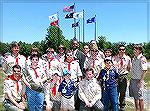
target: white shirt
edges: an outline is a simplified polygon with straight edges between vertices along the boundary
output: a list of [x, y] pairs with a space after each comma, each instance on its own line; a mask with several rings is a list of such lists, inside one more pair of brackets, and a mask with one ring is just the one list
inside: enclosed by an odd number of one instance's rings
[[[26, 59], [24, 56], [19, 54], [17, 57], [16, 57], [12, 55], [5, 56], [5, 61], [4, 70], [7, 76], [8, 75], [12, 75], [12, 68], [15, 64], [18, 64], [22, 67], [21, 68], [25, 67]], [[18, 59], [18, 63], [17, 63], [17, 59]]]
[[82, 73], [78, 62], [76, 61], [72, 61], [71, 63], [65, 62], [64, 61], [61, 65], [61, 71], [63, 76], [63, 71], [64, 69], [69, 70], [70, 70], [71, 74], [71, 78], [73, 81], [77, 81], [78, 77], [83, 75], [82, 74]]
[[[118, 71], [119, 76], [120, 75], [129, 73], [128, 72], [128, 67], [132, 66], [131, 65], [131, 58], [127, 55], [124, 54], [122, 58], [118, 57], [120, 56], [118, 55], [112, 58], [113, 60], [114, 65], [115, 67]], [[121, 67], [121, 58], [123, 63]]]

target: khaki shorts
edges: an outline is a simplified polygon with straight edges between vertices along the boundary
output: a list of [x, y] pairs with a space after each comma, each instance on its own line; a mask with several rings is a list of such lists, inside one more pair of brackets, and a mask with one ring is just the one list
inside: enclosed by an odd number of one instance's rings
[[74, 104], [75, 106], [74, 100], [74, 96], [72, 96], [72, 97], [68, 99], [62, 96], [61, 99], [61, 108], [65, 110], [67, 109], [70, 110], [74, 110], [75, 108], [75, 107]]
[[144, 82], [143, 80], [140, 88], [138, 87], [137, 86], [137, 82], [140, 80], [136, 79], [132, 79], [130, 80], [129, 91], [129, 95], [130, 97], [134, 97], [135, 100], [143, 99], [144, 95]]

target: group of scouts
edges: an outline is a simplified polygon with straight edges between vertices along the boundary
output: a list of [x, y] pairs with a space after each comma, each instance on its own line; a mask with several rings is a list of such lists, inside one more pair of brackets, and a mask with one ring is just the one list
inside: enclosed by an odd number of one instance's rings
[[142, 54], [142, 46], [138, 44], [133, 46], [133, 53], [134, 55], [131, 59], [126, 53], [126, 48], [123, 44], [119, 46], [117, 55], [112, 56], [112, 49], [105, 49], [104, 52], [100, 51], [98, 48], [95, 40], [91, 40], [90, 45], [84, 45], [84, 51], [82, 52], [78, 49], [79, 45], [77, 40], [73, 40], [71, 49], [66, 49], [64, 45], [60, 45], [57, 50], [58, 50], [58, 54], [56, 54], [53, 48], [48, 48], [45, 54], [40, 57], [39, 53], [37, 48], [33, 47], [30, 52], [30, 56], [26, 58], [22, 55], [19, 54], [20, 45], [16, 42], [13, 42], [11, 48], [11, 53], [4, 56], [3, 64], [2, 64], [5, 75], [4, 88], [4, 99], [3, 104], [6, 110], [11, 111], [24, 111], [26, 108], [30, 111], [42, 111], [45, 109], [43, 107], [45, 102], [46, 107], [46, 111], [74, 111], [72, 110], [81, 111], [110, 111], [108, 110], [117, 111], [121, 111], [125, 110], [125, 100], [128, 78], [128, 74], [130, 70], [131, 74], [131, 78], [129, 88], [129, 95], [134, 98], [136, 111], [144, 111], [143, 88], [144, 90], [144, 78], [146, 74], [147, 70], [147, 62], [146, 58]]

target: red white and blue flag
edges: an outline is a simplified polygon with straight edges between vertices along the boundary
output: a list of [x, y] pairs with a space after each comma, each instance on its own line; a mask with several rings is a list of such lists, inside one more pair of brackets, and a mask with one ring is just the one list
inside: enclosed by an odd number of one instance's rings
[[63, 12], [73, 12], [74, 10], [74, 5], [70, 6], [66, 6], [63, 8]]

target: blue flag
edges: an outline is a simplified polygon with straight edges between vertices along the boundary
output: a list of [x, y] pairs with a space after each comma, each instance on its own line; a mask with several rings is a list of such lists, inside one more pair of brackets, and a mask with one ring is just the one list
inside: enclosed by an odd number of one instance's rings
[[90, 23], [96, 22], [96, 21], [95, 17], [92, 18], [87, 20], [87, 24]]

